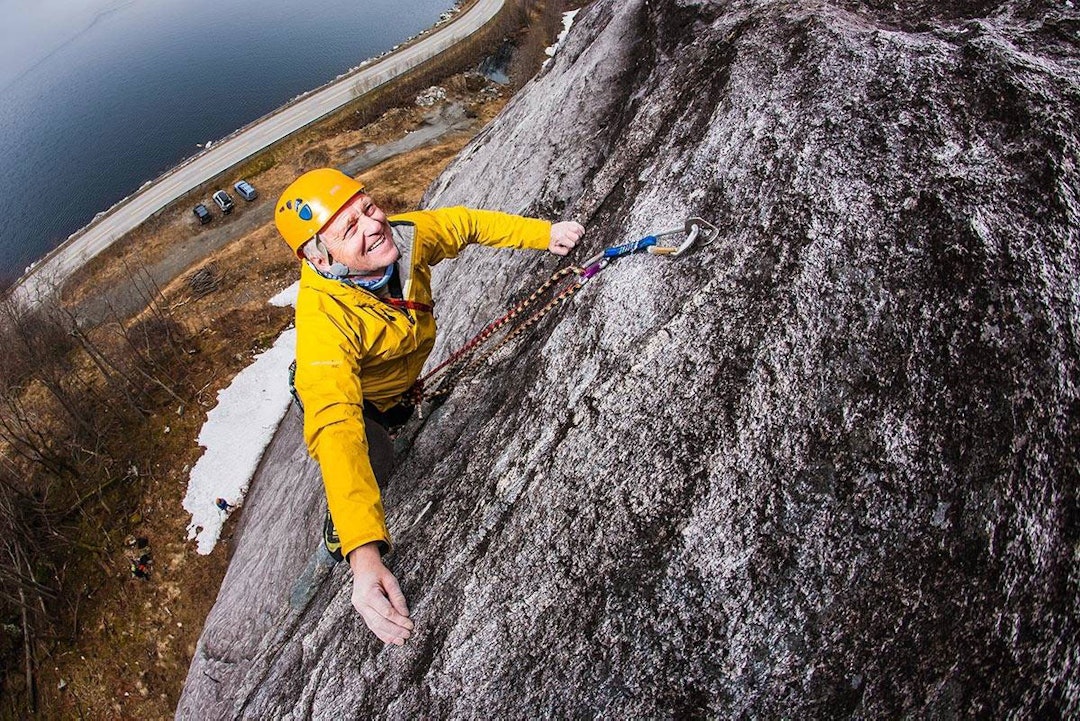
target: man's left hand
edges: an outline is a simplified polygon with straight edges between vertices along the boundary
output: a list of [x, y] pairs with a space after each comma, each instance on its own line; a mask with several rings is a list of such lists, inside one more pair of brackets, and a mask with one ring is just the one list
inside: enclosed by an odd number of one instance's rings
[[348, 558], [354, 577], [352, 597], [353, 606], [360, 614], [371, 631], [386, 644], [402, 645], [411, 637], [414, 627], [405, 598], [395, 577], [383, 564], [377, 542], [372, 542], [361, 546], [351, 551]]
[[576, 245], [585, 232], [584, 226], [574, 221], [564, 221], [552, 224], [550, 235], [549, 252], [561, 256], [566, 256]]

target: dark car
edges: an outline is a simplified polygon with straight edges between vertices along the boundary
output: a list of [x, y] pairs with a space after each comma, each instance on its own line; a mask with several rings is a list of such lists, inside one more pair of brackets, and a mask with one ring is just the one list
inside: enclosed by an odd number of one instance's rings
[[236, 182], [233, 187], [240, 196], [247, 201], [253, 201], [258, 195], [256, 189], [249, 183], [245, 180], [241, 180]]
[[218, 206], [224, 214], [229, 214], [232, 210], [234, 206], [234, 202], [225, 190], [218, 190], [212, 196], [213, 200]]
[[193, 212], [198, 219], [201, 225], [208, 223], [212, 220], [212, 216], [208, 208], [204, 204], [200, 203], [194, 207]]

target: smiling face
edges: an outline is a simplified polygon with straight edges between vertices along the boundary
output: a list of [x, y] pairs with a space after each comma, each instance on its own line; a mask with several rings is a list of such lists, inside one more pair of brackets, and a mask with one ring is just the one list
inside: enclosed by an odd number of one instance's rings
[[393, 242], [391, 230], [386, 215], [366, 193], [358, 193], [342, 207], [325, 225], [319, 235], [332, 255], [334, 261], [348, 265], [352, 274], [363, 277], [380, 277], [399, 257], [399, 251]]

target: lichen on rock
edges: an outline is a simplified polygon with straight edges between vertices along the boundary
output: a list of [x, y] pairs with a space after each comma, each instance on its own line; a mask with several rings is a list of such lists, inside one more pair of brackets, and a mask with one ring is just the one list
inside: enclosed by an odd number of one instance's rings
[[[1078, 330], [1080, 326], [1079, 13], [1061, 3], [709, 2], [702, 0], [598, 0], [581, 11], [552, 66], [527, 86], [437, 181], [424, 201], [431, 205], [465, 204], [581, 221], [589, 228], [582, 256], [701, 214], [721, 227], [718, 241], [676, 261], [638, 255], [617, 261], [505, 354], [460, 384], [383, 491], [396, 549], [389, 561], [408, 597], [419, 632], [404, 648], [381, 648], [350, 607], [347, 570], [330, 573], [307, 604], [266, 635], [220, 698], [239, 717], [858, 716], [1073, 716], [1080, 711], [1078, 616]], [[438, 360], [560, 265], [551, 257], [473, 250], [437, 268]], [[196, 657], [179, 716], [200, 694]]]

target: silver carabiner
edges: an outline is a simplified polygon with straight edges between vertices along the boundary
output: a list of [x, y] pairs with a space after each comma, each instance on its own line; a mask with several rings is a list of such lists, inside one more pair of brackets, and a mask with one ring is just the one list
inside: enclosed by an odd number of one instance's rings
[[[680, 255], [691, 248], [700, 241], [701, 245], [711, 244], [719, 234], [719, 228], [698, 217], [691, 217], [686, 221], [682, 230], [686, 237], [678, 246], [662, 246], [656, 245], [648, 248], [648, 252], [655, 255], [661, 255], [674, 257]], [[675, 234], [678, 230], [664, 232], [659, 236]], [[700, 240], [704, 234], [706, 239]]]

